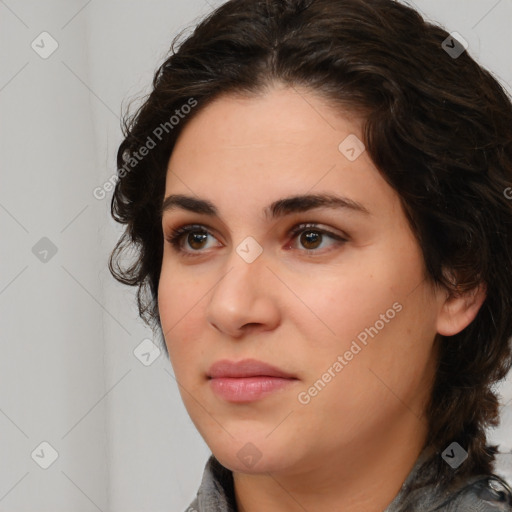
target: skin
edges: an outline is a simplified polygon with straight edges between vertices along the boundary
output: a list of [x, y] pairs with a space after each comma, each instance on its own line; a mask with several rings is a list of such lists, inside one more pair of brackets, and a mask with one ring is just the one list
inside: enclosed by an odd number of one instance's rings
[[[426, 277], [423, 257], [394, 190], [385, 181], [365, 151], [354, 161], [349, 161], [337, 147], [351, 133], [362, 139], [362, 120], [353, 114], [337, 112], [311, 91], [275, 85], [257, 98], [222, 96], [202, 110], [184, 127], [169, 161], [165, 194], [184, 194], [210, 200], [219, 210], [220, 218], [176, 209], [165, 212], [161, 221], [164, 237], [175, 227], [198, 223], [211, 233], [205, 241], [183, 236], [183, 250], [201, 255], [187, 258], [165, 241], [158, 301], [163, 332], [183, 401], [194, 424], [218, 460], [233, 472], [238, 509], [242, 511], [382, 511], [393, 500], [422, 450], [428, 429], [424, 411], [431, 389], [436, 364], [436, 332], [447, 336], [457, 333], [472, 321], [485, 297], [483, 289], [468, 297], [449, 297], [447, 292], [430, 284]], [[220, 359], [238, 360], [252, 358], [267, 362], [295, 375], [298, 380], [262, 399], [248, 403], [230, 403], [213, 394], [206, 375], [211, 364]], [[268, 221], [261, 212], [272, 201], [297, 194], [332, 192], [364, 204], [370, 215], [343, 209], [321, 208]], [[373, 325], [397, 302], [402, 308], [307, 405], [298, 402], [298, 394], [309, 389], [365, 329]], [[288, 234], [293, 227], [304, 222], [319, 224], [315, 232], [323, 228], [347, 239], [342, 244], [326, 235], [308, 244], [309, 227], [293, 237]], [[254, 238], [264, 250], [256, 260], [248, 264], [235, 250], [248, 235]], [[236, 455], [247, 443], [253, 443], [261, 457], [251, 468]]]

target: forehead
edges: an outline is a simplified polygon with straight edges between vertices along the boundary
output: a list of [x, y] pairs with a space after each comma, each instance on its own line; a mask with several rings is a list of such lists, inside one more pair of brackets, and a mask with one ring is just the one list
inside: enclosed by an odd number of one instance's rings
[[351, 160], [342, 151], [348, 139], [349, 144], [362, 138], [362, 120], [349, 114], [343, 116], [314, 94], [292, 88], [272, 89], [261, 96], [244, 98], [226, 95], [217, 99], [198, 112], [183, 128], [169, 161], [166, 184], [166, 195], [175, 194], [197, 195], [203, 198], [214, 197], [222, 203], [230, 202], [231, 206], [246, 207], [253, 204], [261, 209], [262, 205], [291, 195], [332, 192], [360, 203], [395, 201], [397, 196], [378, 172], [364, 148], [353, 146], [360, 156]]
[[311, 149], [315, 144], [320, 150], [330, 144], [337, 150], [339, 136], [361, 132], [363, 119], [355, 114], [346, 112], [341, 115], [323, 99], [310, 90], [293, 87], [276, 87], [258, 95], [242, 96], [225, 94], [215, 99], [205, 107], [201, 108], [191, 121], [187, 123], [178, 140], [183, 140], [191, 130], [195, 137], [201, 136], [202, 144], [198, 151], [210, 145], [221, 145], [227, 148], [250, 148], [259, 145], [295, 145], [298, 152], [303, 148]]

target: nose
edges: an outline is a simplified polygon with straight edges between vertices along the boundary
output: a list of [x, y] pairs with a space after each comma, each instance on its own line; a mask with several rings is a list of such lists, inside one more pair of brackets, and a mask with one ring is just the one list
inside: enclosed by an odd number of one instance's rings
[[263, 253], [255, 260], [250, 263], [241, 258], [234, 249], [232, 255], [226, 263], [226, 270], [220, 278], [209, 296], [209, 300], [206, 309], [206, 319], [217, 330], [234, 338], [238, 338], [249, 332], [273, 330], [279, 325], [280, 317], [277, 295], [279, 288], [279, 281], [268, 267]]

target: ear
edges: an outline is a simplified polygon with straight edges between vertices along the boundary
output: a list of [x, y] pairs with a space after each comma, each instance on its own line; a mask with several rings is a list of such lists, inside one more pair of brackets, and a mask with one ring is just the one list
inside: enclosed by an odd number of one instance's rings
[[444, 299], [441, 299], [441, 308], [437, 320], [437, 331], [440, 335], [447, 336], [451, 336], [460, 332], [472, 322], [476, 316], [486, 297], [487, 287], [482, 281], [478, 286], [467, 292], [454, 294], [445, 292]]

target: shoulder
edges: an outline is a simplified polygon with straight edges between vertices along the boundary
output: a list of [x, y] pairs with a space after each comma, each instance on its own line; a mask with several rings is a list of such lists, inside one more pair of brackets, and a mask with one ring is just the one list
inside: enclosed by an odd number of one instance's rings
[[455, 492], [442, 504], [431, 511], [462, 512], [512, 512], [512, 490], [506, 481], [497, 475], [485, 475], [473, 478], [472, 481]]

